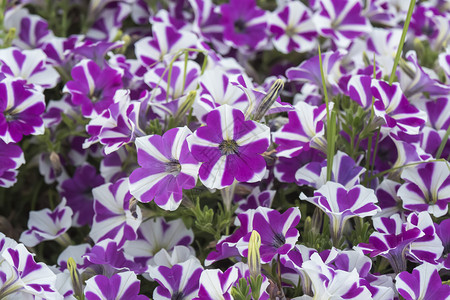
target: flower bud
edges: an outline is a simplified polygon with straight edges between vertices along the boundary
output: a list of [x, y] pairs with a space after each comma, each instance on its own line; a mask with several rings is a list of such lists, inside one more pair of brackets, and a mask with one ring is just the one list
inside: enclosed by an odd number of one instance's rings
[[249, 241], [248, 248], [248, 261], [249, 269], [251, 277], [256, 278], [261, 272], [260, 251], [261, 242], [261, 238], [258, 232], [254, 230], [253, 230]]

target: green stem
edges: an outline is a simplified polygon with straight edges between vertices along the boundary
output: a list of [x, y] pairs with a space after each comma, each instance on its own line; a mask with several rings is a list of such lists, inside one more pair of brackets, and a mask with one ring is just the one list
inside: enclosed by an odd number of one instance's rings
[[403, 29], [401, 37], [398, 48], [391, 73], [389, 80], [389, 84], [392, 85], [395, 76], [395, 72], [397, 68], [400, 58], [405, 40], [414, 8], [416, 0], [411, 0], [410, 3], [407, 15]]
[[392, 168], [389, 169], [376, 174], [369, 177], [369, 182], [374, 179], [380, 177], [384, 176], [384, 175], [396, 170], [407, 167], [418, 165], [423, 163], [436, 162], [442, 162], [440, 161], [446, 162], [446, 160], [444, 159], [435, 159], [433, 160], [432, 160], [416, 162], [400, 166]]
[[334, 153], [334, 130], [336, 125], [334, 121], [335, 117], [335, 113], [331, 115], [329, 109], [329, 102], [323, 69], [323, 66], [321, 54], [320, 46], [319, 44], [318, 48], [320, 68], [322, 83], [324, 96], [326, 105], [327, 121], [327, 181], [331, 181], [332, 168]]
[[446, 132], [443, 137], [443, 138], [439, 147], [436, 155], [436, 159], [439, 159], [449, 138], [450, 134], [450, 126], [449, 126]]

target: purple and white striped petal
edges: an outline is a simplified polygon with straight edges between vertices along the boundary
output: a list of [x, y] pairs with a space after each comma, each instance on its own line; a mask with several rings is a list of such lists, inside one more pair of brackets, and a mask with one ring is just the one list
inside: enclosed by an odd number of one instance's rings
[[27, 50], [23, 50], [13, 47], [0, 50], [0, 62], [2, 63], [0, 69], [5, 75], [25, 80], [29, 84], [34, 84], [43, 88], [54, 88], [60, 79], [58, 72], [52, 67], [46, 65], [46, 55], [41, 49]]
[[44, 123], [41, 116], [45, 110], [45, 101], [43, 93], [37, 90], [31, 85], [27, 85], [25, 81], [9, 78], [5, 78], [0, 83], [0, 138], [6, 143], [21, 141], [24, 135], [40, 135], [44, 133]]
[[366, 188], [360, 184], [348, 189], [339, 183], [328, 181], [321, 188], [314, 192], [314, 197], [306, 198], [303, 194], [300, 195], [300, 199], [309, 201], [317, 206], [325, 212], [330, 219], [330, 231], [334, 237], [340, 237], [343, 228], [348, 219], [357, 216], [362, 218], [368, 216], [373, 216], [381, 209], [375, 205], [378, 201], [373, 190]]
[[206, 270], [203, 271], [200, 277], [198, 297], [193, 299], [199, 300], [203, 299], [220, 300], [229, 300], [233, 299], [231, 295], [231, 289], [234, 284], [238, 279], [238, 269], [234, 267], [230, 267], [224, 272], [218, 269]]
[[400, 295], [406, 299], [421, 299], [426, 300], [450, 299], [450, 286], [442, 283], [438, 270], [436, 266], [428, 263], [424, 263], [414, 269], [411, 274], [406, 271], [402, 272], [396, 276], [395, 281], [396, 281], [395, 285]]
[[198, 40], [196, 35], [190, 32], [182, 30], [178, 30], [171, 26], [158, 22], [152, 25], [152, 37], [140, 39], [135, 45], [135, 51], [137, 59], [142, 62], [143, 65], [151, 67], [160, 62], [170, 62], [174, 55], [183, 49], [190, 48], [195, 48]]
[[130, 271], [115, 274], [110, 278], [103, 275], [97, 275], [86, 280], [86, 286], [84, 290], [84, 294], [87, 300], [106, 300], [110, 299], [125, 300], [140, 300], [149, 299], [145, 295], [138, 295], [140, 288], [140, 282], [134, 272]]
[[312, 11], [301, 2], [293, 1], [289, 1], [282, 7], [272, 13], [269, 19], [269, 30], [273, 35], [272, 42], [277, 50], [283, 53], [288, 53], [293, 51], [300, 52], [306, 52], [315, 49], [317, 33], [312, 17]]
[[138, 239], [131, 241], [126, 241], [123, 248], [128, 257], [133, 258], [135, 262], [140, 263], [144, 267], [148, 265], [151, 258], [159, 251], [163, 248], [169, 251], [173, 250], [175, 246], [179, 245], [188, 246], [193, 242], [194, 235], [192, 230], [187, 228], [181, 219], [177, 219], [169, 222], [167, 222], [162, 218], [156, 218], [154, 219], [149, 219], [142, 223], [138, 230]]
[[186, 126], [181, 128], [174, 128], [168, 131], [162, 136], [156, 135], [141, 137], [136, 139], [136, 143], [138, 158], [138, 162], [141, 167], [135, 170], [130, 176], [130, 193], [142, 202], [148, 202], [154, 200], [157, 205], [164, 209], [173, 211], [179, 207], [182, 199], [182, 189], [191, 189], [195, 187], [198, 172], [199, 164], [192, 156], [188, 148], [186, 138], [191, 135], [191, 132]]
[[250, 120], [246, 121], [242, 112], [225, 104], [210, 112], [207, 116], [206, 123], [208, 125], [198, 128], [187, 140], [192, 154], [198, 161], [203, 162], [199, 170], [199, 178], [207, 188], [223, 188], [232, 184], [235, 180], [242, 182], [253, 182], [260, 181], [264, 176], [266, 169], [266, 163], [264, 159], [260, 154], [267, 150], [270, 142], [270, 129], [265, 125]]
[[448, 162], [429, 162], [407, 168], [402, 171], [401, 178], [405, 180], [405, 182], [399, 189], [397, 194], [403, 201], [403, 208], [414, 211], [427, 211], [437, 217], [440, 217], [446, 214], [448, 210], [448, 204], [450, 201], [450, 169]]
[[28, 227], [29, 229], [21, 234], [20, 241], [29, 247], [33, 247], [39, 244], [40, 242], [50, 240], [55, 240], [65, 233], [72, 225], [72, 218], [73, 212], [71, 208], [66, 206], [66, 200], [64, 197], [60, 204], [52, 211], [48, 208], [38, 211], [31, 211], [28, 221]]
[[23, 164], [25, 163], [24, 154], [22, 150], [18, 145], [11, 143], [7, 144], [2, 140], [0, 138], [0, 187], [8, 188], [14, 185], [17, 180], [16, 177], [18, 173], [17, 169]]
[[149, 268], [150, 276], [156, 280], [160, 285], [153, 291], [153, 299], [165, 299], [169, 300], [174, 299], [192, 299], [198, 295], [199, 281], [203, 268], [197, 258], [192, 258], [187, 261], [177, 264], [170, 268], [163, 266], [153, 268]]
[[129, 183], [127, 179], [119, 179], [115, 184], [108, 183], [95, 188], [92, 191], [94, 199], [94, 219], [89, 235], [93, 240], [96, 243], [105, 239], [111, 239], [117, 242], [118, 247], [122, 247], [127, 240], [135, 240], [137, 237], [137, 231], [142, 221], [142, 212], [137, 204], [131, 212], [132, 202], [131, 204], [132, 197], [129, 191]]
[[323, 37], [330, 37], [339, 48], [347, 48], [354, 39], [363, 34], [369, 32], [372, 28], [367, 18], [362, 15], [362, 4], [357, 0], [320, 0], [320, 10], [314, 16], [314, 21], [318, 31]]
[[291, 158], [297, 155], [303, 151], [307, 151], [311, 147], [320, 150], [325, 150], [326, 146], [319, 143], [324, 135], [324, 125], [323, 120], [326, 114], [326, 105], [324, 104], [319, 107], [312, 106], [304, 102], [299, 102], [294, 106], [294, 110], [288, 113], [289, 122], [272, 134], [275, 143], [278, 144], [277, 151], [277, 156]]

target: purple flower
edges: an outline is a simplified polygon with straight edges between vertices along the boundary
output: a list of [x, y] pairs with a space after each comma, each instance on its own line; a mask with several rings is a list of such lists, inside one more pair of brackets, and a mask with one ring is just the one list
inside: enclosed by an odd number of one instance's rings
[[152, 25], [152, 37], [142, 38], [135, 45], [135, 51], [137, 59], [142, 62], [143, 65], [148, 66], [154, 66], [160, 62], [164, 62], [169, 63], [173, 56], [182, 49], [191, 48], [195, 48], [198, 39], [195, 34], [184, 30], [178, 30], [171, 26], [158, 22]]
[[[345, 188], [350, 189], [354, 186], [359, 184], [360, 176], [365, 172], [365, 168], [358, 166], [352, 158], [343, 152], [338, 150], [334, 157], [331, 176], [331, 180], [344, 186]], [[326, 184], [327, 166], [326, 160], [322, 162], [312, 162], [307, 164], [298, 170], [295, 175], [295, 178], [298, 185], [302, 185], [303, 184], [311, 186], [317, 189]]]
[[326, 114], [326, 105], [324, 104], [319, 107], [312, 106], [304, 102], [299, 102], [294, 106], [294, 110], [288, 113], [289, 122], [283, 126], [277, 131], [272, 134], [275, 143], [278, 144], [277, 151], [277, 156], [291, 158], [304, 151], [314, 148], [325, 151], [326, 147], [324, 136], [325, 133], [323, 120]]
[[13, 186], [17, 180], [16, 177], [18, 173], [17, 169], [23, 164], [25, 163], [24, 154], [20, 147], [13, 143], [7, 144], [2, 140], [0, 138], [0, 187], [4, 187], [7, 188]]
[[109, 5], [106, 5], [95, 18], [95, 23], [91, 26], [86, 34], [86, 38], [96, 41], [105, 41], [112, 42], [118, 34], [119, 30], [122, 26], [122, 22], [127, 18], [131, 11], [131, 8], [129, 3], [113, 1], [110, 1]]
[[46, 88], [51, 88], [55, 87], [60, 78], [58, 72], [52, 67], [46, 66], [46, 55], [41, 49], [27, 50], [22, 50], [14, 47], [10, 48], [0, 50], [0, 60], [2, 64], [0, 70], [3, 73], [8, 76], [23, 79], [29, 84], [34, 84]]
[[182, 189], [192, 189], [196, 184], [198, 170], [199, 166], [198, 162], [194, 159], [189, 151], [186, 139], [192, 132], [186, 127], [174, 128], [166, 132], [163, 136], [155, 135], [137, 138], [136, 144], [138, 155], [138, 162], [141, 167], [135, 170], [130, 176], [130, 193], [142, 202], [149, 202], [154, 200], [157, 205], [164, 209], [173, 211], [177, 209], [181, 202], [182, 198]]
[[[66, 201], [64, 197], [60, 204], [52, 211], [48, 208], [38, 211], [31, 211], [28, 222], [28, 227], [29, 229], [21, 234], [20, 241], [29, 247], [33, 247], [37, 245], [42, 241], [58, 239], [60, 237], [72, 226], [72, 215], [73, 213], [71, 208], [66, 206]], [[63, 242], [68, 243], [68, 241], [61, 240]]]
[[110, 278], [103, 275], [97, 275], [87, 280], [84, 294], [87, 300], [99, 300], [103, 299], [140, 300], [149, 299], [145, 295], [138, 295], [140, 288], [140, 282], [137, 278], [134, 272], [129, 271], [115, 274]]
[[138, 229], [138, 238], [132, 241], [128, 240], [125, 243], [124, 250], [128, 257], [132, 257], [135, 262], [139, 263], [143, 266], [147, 266], [149, 264], [152, 257], [163, 248], [171, 252], [175, 246], [180, 245], [188, 247], [193, 241], [194, 235], [192, 229], [187, 229], [182, 220], [178, 219], [169, 222], [165, 222], [164, 218], [156, 218], [144, 221]]
[[246, 257], [248, 256], [248, 245], [252, 231], [255, 230], [260, 234], [261, 240], [260, 254], [261, 256], [261, 263], [270, 263], [276, 254], [284, 255], [294, 248], [299, 236], [299, 231], [295, 228], [300, 220], [300, 211], [296, 208], [290, 208], [282, 214], [275, 210], [263, 207], [260, 207], [255, 210], [252, 209], [238, 215], [238, 221], [236, 225], [240, 225], [239, 229], [235, 231], [232, 235], [221, 240], [216, 246], [217, 252], [213, 252], [209, 254], [206, 260], [206, 265], [212, 264], [211, 263], [228, 257], [240, 255]]
[[18, 244], [13, 240], [6, 237], [0, 232], [0, 298], [4, 298], [8, 297], [20, 299], [32, 298], [34, 297], [48, 299], [56, 299], [60, 296], [56, 289], [56, 276], [45, 263], [36, 263], [31, 253], [27, 250], [23, 244]]
[[61, 196], [67, 198], [67, 205], [72, 208], [74, 213], [73, 220], [73, 226], [82, 226], [87, 224], [92, 225], [94, 215], [92, 189], [104, 183], [104, 179], [97, 173], [96, 168], [88, 164], [86, 164], [77, 168], [72, 178], [62, 182], [61, 187]]
[[448, 204], [450, 201], [450, 172], [448, 162], [430, 162], [417, 165], [403, 170], [401, 177], [405, 182], [399, 189], [397, 194], [403, 201], [403, 208], [414, 211], [427, 211], [437, 217], [440, 217], [446, 214], [448, 210]]
[[217, 269], [208, 270], [204, 270], [200, 276], [198, 297], [193, 299], [199, 299], [197, 300], [206, 299], [229, 300], [233, 299], [231, 295], [231, 289], [234, 284], [238, 279], [238, 269], [234, 267], [230, 267], [224, 272]]
[[309, 148], [311, 149], [305, 151], [301, 151], [298, 155], [292, 158], [278, 157], [275, 164], [274, 173], [276, 179], [282, 182], [292, 183], [296, 181], [295, 176], [296, 172], [302, 167], [309, 163], [314, 162], [322, 162], [324, 159], [324, 154], [321, 152], [313, 148]]
[[150, 276], [156, 280], [160, 285], [153, 291], [153, 299], [192, 299], [197, 296], [199, 287], [199, 280], [203, 269], [197, 258], [192, 258], [187, 261], [175, 265], [170, 268], [163, 266], [149, 268]]
[[114, 102], [113, 97], [116, 91], [122, 87], [122, 83], [121, 74], [116, 70], [106, 66], [102, 69], [93, 61], [86, 59], [84, 59], [74, 67], [71, 72], [73, 80], [69, 81], [64, 88], [64, 92], [67, 92], [71, 94], [73, 104], [80, 106], [83, 114], [83, 116], [91, 118], [100, 114]]
[[134, 240], [138, 237], [136, 232], [142, 220], [142, 214], [139, 207], [135, 205], [134, 212], [130, 209], [132, 205], [131, 200], [132, 196], [129, 192], [129, 183], [127, 179], [119, 179], [115, 184], [108, 183], [95, 188], [92, 191], [94, 199], [94, 212], [95, 214], [90, 234], [95, 243], [109, 238], [117, 242], [118, 247], [122, 247], [126, 240]]
[[41, 115], [45, 110], [45, 104], [44, 95], [31, 85], [27, 85], [24, 80], [5, 78], [0, 83], [0, 138], [6, 143], [21, 141], [24, 135], [40, 135], [44, 133], [44, 124]]
[[425, 234], [420, 229], [416, 227], [407, 228], [403, 223], [399, 214], [395, 214], [387, 218], [373, 218], [373, 225], [377, 231], [371, 234], [369, 238], [369, 243], [367, 244], [360, 243], [358, 246], [362, 249], [365, 254], [370, 253], [371, 258], [380, 255], [388, 259], [395, 273], [398, 273], [406, 269], [406, 260], [405, 255], [408, 245]]
[[371, 26], [367, 18], [361, 15], [362, 11], [362, 4], [356, 0], [320, 0], [320, 10], [313, 18], [319, 33], [323, 36], [330, 37], [339, 48], [347, 48], [352, 41], [359, 36], [370, 31], [371, 30]]
[[418, 300], [420, 299], [433, 300], [448, 299], [450, 292], [450, 286], [442, 283], [437, 267], [428, 263], [424, 263], [417, 267], [410, 274], [406, 271], [402, 272], [395, 277], [396, 283], [395, 285], [400, 295], [404, 298], [409, 300], [410, 299]]
[[[320, 67], [319, 57], [318, 55], [302, 62], [299, 66], [290, 68], [286, 72], [286, 77], [291, 81], [307, 82], [316, 85], [321, 91], [323, 88]], [[338, 82], [341, 75], [340, 65], [343, 57], [346, 53], [344, 50], [337, 50], [339, 51], [322, 53], [322, 62], [325, 81], [325, 85], [330, 93], [335, 94], [339, 92]]]
[[272, 13], [269, 19], [269, 30], [274, 35], [272, 41], [277, 50], [283, 53], [288, 53], [293, 51], [300, 52], [306, 52], [312, 50], [316, 45], [317, 32], [312, 17], [311, 10], [301, 2], [294, 1], [290, 1], [285, 4], [285, 6]]
[[341, 236], [343, 228], [348, 219], [357, 216], [362, 218], [368, 216], [373, 216], [381, 209], [375, 205], [378, 201], [373, 190], [366, 188], [361, 185], [356, 185], [350, 189], [346, 188], [342, 185], [336, 182], [328, 181], [321, 188], [314, 192], [314, 197], [306, 198], [304, 194], [300, 194], [300, 199], [309, 201], [317, 206], [325, 212], [330, 219], [330, 232], [334, 242], [338, 242]]
[[209, 188], [223, 188], [232, 184], [235, 179], [241, 182], [253, 182], [260, 181], [264, 176], [266, 169], [266, 163], [264, 159], [260, 154], [267, 150], [270, 140], [270, 129], [265, 125], [249, 120], [246, 121], [242, 112], [227, 105], [223, 105], [209, 113], [206, 119], [206, 125], [197, 129], [194, 134], [187, 138], [192, 155], [199, 161], [203, 163], [199, 170], [199, 176], [204, 185]]
[[265, 31], [267, 26], [266, 19], [266, 13], [263, 9], [258, 8], [254, 0], [232, 0], [228, 3], [220, 5], [220, 10], [222, 14], [222, 23], [224, 27], [224, 40], [232, 46], [236, 48], [241, 48], [252, 51], [262, 46], [267, 39], [267, 36]]
[[376, 195], [378, 199], [378, 205], [382, 210], [375, 217], [388, 217], [397, 213], [403, 213], [401, 198], [397, 196], [398, 189], [400, 188], [401, 184], [395, 181], [385, 178], [380, 185], [376, 188]]
[[252, 190], [252, 192], [246, 197], [235, 203], [239, 205], [235, 212], [237, 214], [242, 213], [249, 209], [255, 209], [259, 207], [265, 207], [270, 208], [276, 192], [275, 190], [267, 190], [261, 191], [259, 187], [257, 187]]

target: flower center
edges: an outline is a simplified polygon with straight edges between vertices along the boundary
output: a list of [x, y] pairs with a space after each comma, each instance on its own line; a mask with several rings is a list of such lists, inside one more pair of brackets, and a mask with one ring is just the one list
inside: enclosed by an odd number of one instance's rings
[[288, 37], [291, 37], [295, 35], [296, 33], [295, 28], [292, 26], [288, 26], [287, 28], [286, 26], [285, 32]]
[[171, 300], [179, 300], [183, 299], [184, 296], [183, 293], [178, 291], [179, 292], [176, 292], [172, 295]]
[[164, 165], [166, 166], [165, 171], [168, 173], [179, 173], [181, 170], [181, 166], [178, 160], [172, 159]]
[[222, 155], [238, 154], [238, 149], [239, 147], [236, 141], [234, 140], [224, 140], [220, 143], [219, 148], [220, 152], [221, 150]]
[[285, 237], [280, 233], [275, 233], [273, 238], [272, 245], [275, 248], [279, 248], [285, 244]]
[[244, 21], [245, 20], [239, 19], [234, 22], [234, 28], [237, 33], [242, 33], [244, 32], [246, 28], [246, 25]]

